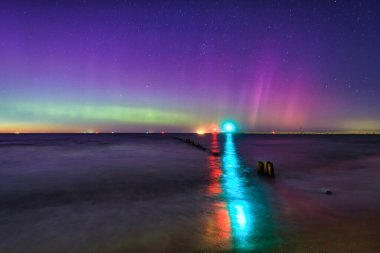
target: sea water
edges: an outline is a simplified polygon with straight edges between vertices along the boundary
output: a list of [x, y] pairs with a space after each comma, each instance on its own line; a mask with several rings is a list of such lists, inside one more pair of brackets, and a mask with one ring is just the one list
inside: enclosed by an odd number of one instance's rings
[[[0, 252], [218, 252], [222, 251], [277, 252], [308, 252], [360, 250], [367, 253], [380, 248], [378, 228], [380, 205], [380, 137], [375, 135], [305, 135], [153, 134], [4, 134], [0, 136]], [[276, 178], [258, 177], [255, 164], [259, 161], [273, 161]], [[177, 138], [192, 140], [207, 148], [206, 152]], [[325, 194], [328, 189], [332, 195]]]

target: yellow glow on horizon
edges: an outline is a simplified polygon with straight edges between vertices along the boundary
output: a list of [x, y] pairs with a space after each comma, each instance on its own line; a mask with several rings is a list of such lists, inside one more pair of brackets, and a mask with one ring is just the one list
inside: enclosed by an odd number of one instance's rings
[[13, 122], [11, 123], [0, 123], [0, 133], [12, 133], [16, 134], [29, 133], [78, 133], [82, 132], [81, 130], [77, 128], [69, 127], [67, 125], [49, 124], [38, 123], [18, 122]]
[[380, 120], [354, 120], [350, 121], [345, 121], [341, 123], [342, 127], [343, 125], [345, 129], [349, 129], [355, 131], [380, 131]]
[[204, 135], [205, 133], [206, 132], [202, 129], [199, 129], [195, 132], [199, 135]]

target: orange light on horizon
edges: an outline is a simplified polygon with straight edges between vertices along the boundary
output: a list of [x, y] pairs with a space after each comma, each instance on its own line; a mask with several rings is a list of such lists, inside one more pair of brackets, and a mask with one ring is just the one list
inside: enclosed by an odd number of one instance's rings
[[0, 122], [0, 133], [26, 134], [27, 133], [66, 133], [68, 132], [77, 133], [81, 131], [77, 129], [73, 127], [73, 128], [61, 125], [53, 124], [33, 123], [21, 122], [17, 122], [13, 123], [9, 122]]
[[205, 133], [206, 132], [202, 129], [199, 129], [195, 132], [199, 135], [204, 135]]

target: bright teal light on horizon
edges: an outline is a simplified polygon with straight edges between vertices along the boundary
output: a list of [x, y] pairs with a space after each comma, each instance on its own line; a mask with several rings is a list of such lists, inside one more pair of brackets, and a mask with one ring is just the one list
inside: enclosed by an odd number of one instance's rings
[[223, 122], [221, 127], [222, 131], [222, 132], [227, 133], [233, 133], [237, 131], [237, 126], [235, 122], [230, 120]]

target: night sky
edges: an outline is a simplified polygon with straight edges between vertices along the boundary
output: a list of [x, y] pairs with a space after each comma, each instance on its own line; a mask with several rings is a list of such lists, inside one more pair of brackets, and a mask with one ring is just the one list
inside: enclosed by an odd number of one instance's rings
[[127, 1], [90, 1], [0, 1], [0, 132], [81, 132], [85, 131], [116, 132], [193, 132], [199, 129], [209, 130], [227, 118], [235, 120], [243, 131], [380, 131], [380, 1], [374, 1]]

